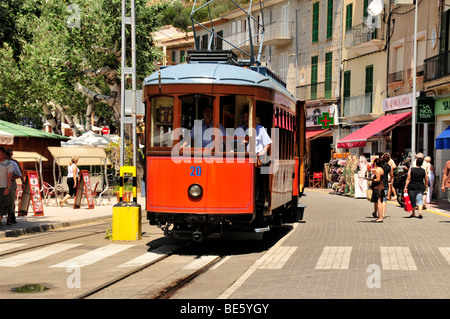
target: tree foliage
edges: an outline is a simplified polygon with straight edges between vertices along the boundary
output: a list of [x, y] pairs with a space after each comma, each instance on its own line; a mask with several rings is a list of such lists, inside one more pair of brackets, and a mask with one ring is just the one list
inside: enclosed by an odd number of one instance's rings
[[[122, 0], [75, 0], [70, 3], [65, 1], [55, 0], [38, 1], [34, 0], [14, 0], [1, 2], [0, 10], [1, 16], [7, 18], [1, 22], [11, 33], [1, 32], [0, 38], [3, 42], [0, 47], [0, 99], [1, 111], [8, 109], [17, 110], [16, 115], [10, 118], [16, 123], [27, 117], [26, 109], [43, 112], [56, 132], [59, 132], [61, 117], [65, 117], [76, 132], [72, 116], [76, 115], [89, 117], [98, 105], [107, 106], [116, 123], [120, 122], [120, 89]], [[153, 71], [155, 57], [159, 54], [152, 42], [151, 34], [156, 28], [158, 14], [166, 5], [160, 4], [149, 6], [145, 0], [135, 0], [136, 11], [137, 77], [141, 81]], [[127, 28], [127, 58], [131, 59], [131, 51], [130, 28]], [[127, 65], [131, 67], [131, 62], [127, 60]]]

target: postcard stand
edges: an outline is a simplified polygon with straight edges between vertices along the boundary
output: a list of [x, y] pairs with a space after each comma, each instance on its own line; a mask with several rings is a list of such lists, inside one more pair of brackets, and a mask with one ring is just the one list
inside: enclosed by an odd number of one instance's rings
[[80, 178], [77, 187], [74, 204], [74, 209], [76, 209], [80, 208], [83, 194], [83, 190], [86, 195], [88, 205], [89, 209], [93, 209], [94, 207], [94, 201], [90, 182], [89, 171], [85, 170], [83, 170], [82, 169]]
[[22, 185], [23, 189], [22, 195], [19, 207], [19, 211], [18, 216], [27, 216], [30, 201], [31, 199], [34, 215], [35, 216], [43, 216], [44, 214], [43, 205], [41, 196], [40, 192], [39, 181], [38, 175], [36, 171], [27, 171], [27, 177], [25, 183]]

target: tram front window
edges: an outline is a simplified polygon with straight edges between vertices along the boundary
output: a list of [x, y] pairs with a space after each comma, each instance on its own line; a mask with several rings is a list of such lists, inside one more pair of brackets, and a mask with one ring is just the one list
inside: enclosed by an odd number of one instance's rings
[[156, 97], [151, 99], [152, 110], [151, 125], [152, 129], [151, 136], [151, 145], [154, 147], [172, 147], [173, 143], [172, 139], [173, 123], [173, 97]]
[[181, 98], [181, 126], [186, 129], [190, 129], [191, 143], [189, 146], [194, 147], [212, 147], [214, 138], [216, 133], [223, 136], [226, 134], [223, 125], [219, 123], [219, 133], [212, 130], [215, 126], [214, 111], [214, 105], [213, 107], [214, 97], [203, 95], [198, 94], [198, 95], [185, 96]]

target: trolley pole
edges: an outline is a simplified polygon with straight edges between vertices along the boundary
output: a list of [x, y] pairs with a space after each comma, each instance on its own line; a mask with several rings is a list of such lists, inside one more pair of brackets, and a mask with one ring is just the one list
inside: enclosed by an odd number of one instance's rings
[[[122, 43], [121, 60], [121, 112], [120, 135], [121, 140], [120, 147], [120, 166], [125, 166], [125, 124], [132, 124], [132, 136], [133, 158], [133, 166], [136, 166], [137, 159], [136, 140], [137, 142], [136, 123], [136, 38], [135, 15], [135, 0], [131, 0], [130, 11], [131, 16], [127, 16], [126, 5], [128, 0], [122, 0], [122, 38], [121, 45]], [[126, 100], [126, 85], [127, 75], [130, 75], [132, 80], [132, 109], [131, 116], [127, 115], [125, 110]], [[132, 63], [131, 67], [127, 67], [126, 36], [126, 30], [127, 26], [131, 26], [131, 57]]]

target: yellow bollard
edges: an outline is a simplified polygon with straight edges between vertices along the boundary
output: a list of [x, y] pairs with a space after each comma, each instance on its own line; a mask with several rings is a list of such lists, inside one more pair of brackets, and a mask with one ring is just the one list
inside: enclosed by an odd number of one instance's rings
[[112, 234], [112, 240], [140, 240], [142, 235], [141, 216], [141, 206], [137, 203], [133, 201], [129, 202], [122, 201], [113, 206]]
[[[120, 183], [120, 202], [113, 206], [112, 236], [112, 240], [140, 240], [142, 232], [141, 219], [141, 206], [137, 203], [136, 180], [136, 167], [132, 166], [124, 166], [120, 168], [121, 185]], [[129, 202], [129, 194], [127, 194], [127, 200], [122, 201], [122, 197], [124, 186], [124, 173], [131, 173], [133, 176], [133, 201]]]

